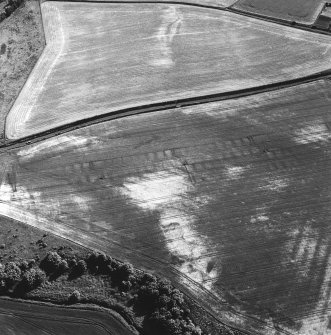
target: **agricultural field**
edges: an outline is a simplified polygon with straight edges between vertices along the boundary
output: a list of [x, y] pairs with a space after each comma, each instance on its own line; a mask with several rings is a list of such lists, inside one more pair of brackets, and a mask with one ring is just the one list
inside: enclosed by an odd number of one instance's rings
[[9, 150], [0, 156], [3, 166], [0, 193], [0, 213], [117, 257], [170, 278], [189, 295], [194, 297], [223, 321], [253, 332], [264, 334], [274, 334], [274, 326], [291, 334], [327, 334], [329, 327], [331, 289], [329, 285], [331, 269], [329, 216], [330, 212], [330, 126], [331, 82], [327, 79], [311, 83], [242, 98], [127, 117], [83, 128], [20, 148]]
[[51, 334], [72, 335], [80, 334], [99, 335], [115, 334], [122, 335], [135, 335], [129, 329], [110, 313], [87, 310], [68, 308], [62, 308], [45, 305], [47, 304], [39, 305], [33, 303], [17, 302], [1, 299], [0, 306], [1, 334], [6, 335], [18, 334], [23, 335], [47, 335]]
[[6, 136], [10, 139], [18, 139], [79, 120], [114, 112], [120, 109], [203, 95], [230, 92], [299, 78], [321, 72], [329, 69], [330, 49], [330, 37], [324, 36], [250, 18], [228, 12], [185, 5], [154, 4], [74, 3], [73, 2], [43, 2], [42, 7], [47, 46], [6, 119]]
[[283, 20], [290, 21], [290, 22], [295, 21], [295, 22], [307, 25], [313, 25], [316, 20], [324, 7], [326, 0], [276, 0], [278, 1], [270, 0], [239, 0], [234, 4], [234, 8], [252, 13]]

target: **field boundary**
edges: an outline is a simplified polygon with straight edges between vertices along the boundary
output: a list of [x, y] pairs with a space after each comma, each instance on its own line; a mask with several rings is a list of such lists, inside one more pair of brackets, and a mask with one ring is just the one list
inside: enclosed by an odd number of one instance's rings
[[188, 107], [196, 105], [233, 99], [237, 99], [269, 92], [276, 91], [313, 82], [320, 80], [331, 80], [331, 69], [315, 74], [278, 83], [274, 83], [261, 86], [234, 91], [215, 94], [198, 96], [191, 98], [185, 98], [144, 105], [121, 109], [103, 114], [94, 116], [76, 121], [41, 132], [14, 140], [6, 138], [4, 143], [0, 145], [0, 152], [1, 152], [8, 148], [12, 148], [21, 147], [27, 144], [36, 143], [55, 136], [92, 125], [112, 120], [126, 117], [136, 115], [161, 111], [169, 109], [174, 109], [184, 107]]
[[[310, 25], [301, 23], [294, 21], [291, 22], [287, 20], [273, 17], [265, 15], [252, 12], [248, 12], [234, 7], [238, 1], [231, 5], [227, 6], [198, 3], [194, 3], [186, 1], [177, 0], [166, 0], [162, 1], [144, 0], [140, 1], [136, 0], [40, 0], [40, 3], [49, 2], [72, 2], [95, 3], [106, 3], [129, 4], [164, 4], [177, 5], [190, 6], [229, 12], [242, 16], [245, 16], [257, 19], [282, 25], [295, 29], [304, 30], [314, 33], [331, 36], [331, 32], [326, 31], [313, 28], [314, 24]], [[320, 13], [316, 16], [319, 17]]]

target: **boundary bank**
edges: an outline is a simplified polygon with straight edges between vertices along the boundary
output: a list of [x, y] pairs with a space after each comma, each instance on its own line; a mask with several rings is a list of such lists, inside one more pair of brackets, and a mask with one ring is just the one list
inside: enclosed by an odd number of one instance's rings
[[[70, 123], [28, 136], [13, 140], [6, 138], [4, 143], [0, 145], [0, 153], [8, 149], [12, 149], [26, 145], [42, 141], [46, 139], [60, 135], [77, 129], [112, 120], [130, 116], [160, 111], [209, 103], [233, 99], [237, 99], [269, 92], [277, 91], [292, 87], [319, 81], [320, 80], [331, 80], [331, 69], [311, 75], [279, 83], [274, 83], [252, 88], [244, 89], [235, 91], [209, 95], [197, 96], [192, 98], [188, 98], [173, 100], [121, 109], [103, 114], [90, 117]], [[6, 116], [5, 125], [6, 128], [7, 117]]]

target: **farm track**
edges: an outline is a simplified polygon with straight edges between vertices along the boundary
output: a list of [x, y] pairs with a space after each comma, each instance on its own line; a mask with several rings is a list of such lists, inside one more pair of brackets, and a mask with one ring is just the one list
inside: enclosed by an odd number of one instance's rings
[[[236, 92], [215, 94], [216, 95], [202, 96], [197, 96], [193, 98], [184, 99], [180, 99], [173, 101], [168, 101], [157, 104], [154, 104], [125, 109], [107, 113], [74, 122], [42, 132], [15, 140], [11, 140], [5, 139], [4, 143], [0, 143], [0, 152], [4, 152], [8, 148], [15, 148], [22, 147], [27, 144], [35, 143], [44, 141], [44, 140], [61, 134], [70, 132], [74, 130], [92, 125], [130, 116], [161, 111], [169, 109], [194, 106], [208, 103], [234, 99], [239, 99], [245, 97], [284, 89], [290, 87], [297, 86], [317, 81], [322, 79], [331, 80], [331, 69], [326, 71], [302, 78], [291, 80], [285, 82], [272, 84], [261, 87], [241, 90]], [[22, 108], [24, 108], [25, 104], [22, 104]], [[33, 95], [31, 95], [31, 99], [33, 99]]]

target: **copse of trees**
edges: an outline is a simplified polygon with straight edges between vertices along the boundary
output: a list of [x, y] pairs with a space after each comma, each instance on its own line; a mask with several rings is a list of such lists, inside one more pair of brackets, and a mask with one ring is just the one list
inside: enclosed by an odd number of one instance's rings
[[[0, 292], [21, 296], [45, 283], [47, 279], [51, 281], [62, 275], [68, 274], [68, 278], [86, 275], [100, 275], [106, 277], [117, 292], [129, 298], [127, 306], [108, 298], [93, 297], [85, 296], [75, 289], [67, 298], [67, 303], [71, 304], [87, 302], [114, 309], [124, 317], [129, 323], [137, 325], [145, 335], [202, 335], [201, 329], [193, 324], [190, 318], [190, 313], [185, 304], [184, 296], [178, 289], [174, 288], [168, 280], [161, 279], [152, 274], [135, 270], [131, 264], [120, 262], [102, 253], [92, 252], [85, 256], [68, 253], [59, 249], [58, 251], [49, 251], [39, 265], [36, 261], [9, 262], [4, 265], [0, 265]], [[142, 325], [135, 323], [135, 315], [145, 316]]]
[[182, 334], [189, 335], [201, 335], [202, 331], [199, 327], [195, 326], [189, 317], [189, 311], [184, 307], [185, 303], [183, 294], [177, 289], [173, 287], [169, 281], [165, 280], [161, 280], [154, 276], [146, 274], [139, 279], [141, 285], [138, 290], [138, 295], [135, 303], [137, 309], [149, 309], [144, 311], [147, 315], [143, 323], [144, 332], [148, 335], [156, 334], [165, 335], [178, 335]]
[[43, 284], [46, 280], [46, 275], [44, 271], [37, 267], [30, 267], [27, 262], [17, 263], [19, 262], [9, 262], [4, 265], [0, 265], [0, 290], [1, 294], [22, 294], [35, 288]]
[[117, 286], [121, 292], [125, 292], [129, 291], [134, 297], [133, 301], [134, 309], [140, 314], [145, 315], [143, 326], [143, 330], [145, 334], [150, 335], [158, 334], [163, 335], [178, 335], [182, 334], [189, 335], [201, 335], [202, 331], [199, 327], [195, 326], [189, 317], [189, 310], [184, 307], [185, 303], [183, 294], [178, 289], [174, 288], [168, 280], [160, 279], [151, 274], [136, 271], [130, 263], [121, 263], [102, 253], [94, 252], [87, 255], [86, 260], [87, 267], [89, 272], [109, 276], [113, 285]]

